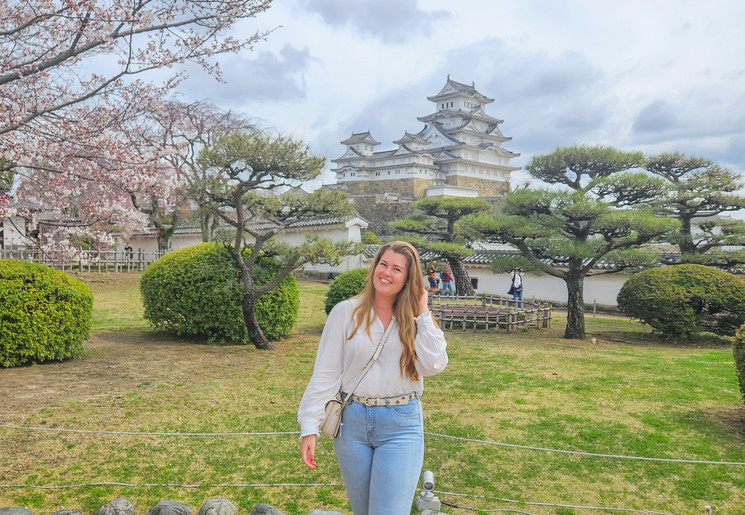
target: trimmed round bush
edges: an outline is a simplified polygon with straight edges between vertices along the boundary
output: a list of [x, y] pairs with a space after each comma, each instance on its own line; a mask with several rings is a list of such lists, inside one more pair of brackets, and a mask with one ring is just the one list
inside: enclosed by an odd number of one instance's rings
[[617, 297], [618, 306], [627, 316], [641, 320], [662, 333], [671, 337], [689, 337], [698, 332], [707, 331], [720, 335], [731, 336], [745, 321], [745, 281], [730, 273], [706, 266], [693, 264], [685, 264], [647, 270], [632, 276], [622, 287]]
[[745, 324], [737, 330], [733, 344], [733, 353], [738, 381], [743, 400], [745, 403]]
[[361, 239], [361, 243], [366, 244], [371, 244], [382, 245], [381, 241], [375, 233], [371, 231], [367, 231], [362, 234]]
[[39, 264], [13, 260], [0, 260], [0, 367], [13, 367], [33, 363], [60, 361], [79, 357], [83, 350], [83, 342], [89, 338], [93, 300], [93, 293], [88, 285], [61, 272]]
[[336, 304], [361, 292], [365, 285], [368, 271], [366, 268], [359, 268], [341, 274], [331, 282], [327, 295], [325, 305], [326, 314], [329, 314]]
[[[229, 247], [219, 244], [203, 243], [170, 252], [145, 269], [140, 286], [144, 307], [144, 317], [156, 328], [181, 336], [204, 338], [210, 343], [226, 344], [235, 343], [246, 344], [250, 343], [242, 312], [242, 283], [239, 272]], [[256, 313], [260, 328], [269, 340], [281, 340], [289, 335], [296, 322], [299, 310], [299, 291], [296, 280], [292, 275], [287, 275], [277, 287], [258, 299]], [[261, 257], [254, 270], [253, 278], [257, 286], [265, 284], [271, 280], [282, 267], [273, 258]]]

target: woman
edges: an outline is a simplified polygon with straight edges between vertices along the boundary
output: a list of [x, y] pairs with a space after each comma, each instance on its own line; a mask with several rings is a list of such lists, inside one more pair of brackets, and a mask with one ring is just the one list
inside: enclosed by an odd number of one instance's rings
[[427, 270], [427, 278], [429, 286], [428, 291], [433, 294], [435, 294], [437, 290], [437, 285], [436, 274], [435, 263], [434, 260]]
[[442, 332], [436, 325], [427, 307], [428, 293], [424, 287], [418, 252], [410, 244], [399, 241], [383, 245], [376, 255], [368, 273], [366, 286], [360, 294], [336, 305], [330, 313], [321, 337], [313, 374], [300, 404], [298, 417], [301, 427], [300, 459], [309, 467], [316, 469], [315, 448], [325, 404], [340, 390], [346, 399], [389, 324], [395, 325], [378, 359], [366, 374], [342, 412], [342, 426], [333, 443], [354, 515], [400, 515], [409, 513], [423, 463], [423, 422], [420, 398], [423, 388], [423, 377], [440, 373], [447, 365], [446, 343]]
[[513, 296], [512, 304], [516, 305], [518, 309], [522, 309], [523, 287], [523, 282], [520, 268], [514, 268], [512, 276], [512, 282], [510, 290]]
[[448, 263], [445, 270], [441, 273], [442, 291], [441, 295], [443, 296], [447, 295], [454, 296], [455, 294], [453, 283], [452, 271], [449, 263]]

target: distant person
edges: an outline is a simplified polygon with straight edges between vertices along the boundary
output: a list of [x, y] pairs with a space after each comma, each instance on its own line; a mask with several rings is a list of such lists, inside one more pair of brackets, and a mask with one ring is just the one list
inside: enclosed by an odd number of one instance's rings
[[427, 291], [433, 294], [435, 294], [437, 290], [437, 285], [436, 270], [434, 266], [436, 262], [433, 261], [431, 265], [427, 269], [426, 273], [428, 282], [428, 286]]
[[450, 265], [451, 264], [447, 263], [445, 271], [441, 272], [440, 276], [442, 283], [442, 290], [441, 294], [444, 296], [446, 295], [455, 296], [455, 291], [453, 281], [453, 277]]
[[125, 247], [124, 248], [125, 255], [130, 259], [128, 260], [132, 260], [134, 256], [133, 253], [133, 249], [131, 245], [127, 242]]
[[512, 278], [511, 287], [508, 293], [512, 294], [513, 298], [510, 304], [514, 304], [520, 309], [522, 309], [523, 303], [522, 304], [523, 292], [523, 282], [520, 268], [515, 268], [512, 274]]

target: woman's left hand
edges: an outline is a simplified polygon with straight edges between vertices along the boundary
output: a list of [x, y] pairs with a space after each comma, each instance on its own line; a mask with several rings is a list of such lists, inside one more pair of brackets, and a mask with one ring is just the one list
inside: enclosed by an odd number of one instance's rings
[[418, 316], [423, 314], [429, 312], [428, 305], [429, 295], [428, 290], [424, 289], [420, 297], [418, 304]]

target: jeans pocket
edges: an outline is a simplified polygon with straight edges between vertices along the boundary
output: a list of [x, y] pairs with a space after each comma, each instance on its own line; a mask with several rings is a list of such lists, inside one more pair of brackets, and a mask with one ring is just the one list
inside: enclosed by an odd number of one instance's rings
[[391, 405], [386, 407], [390, 412], [399, 417], [406, 418], [415, 418], [419, 417], [421, 409], [419, 401], [415, 399], [404, 405]]

